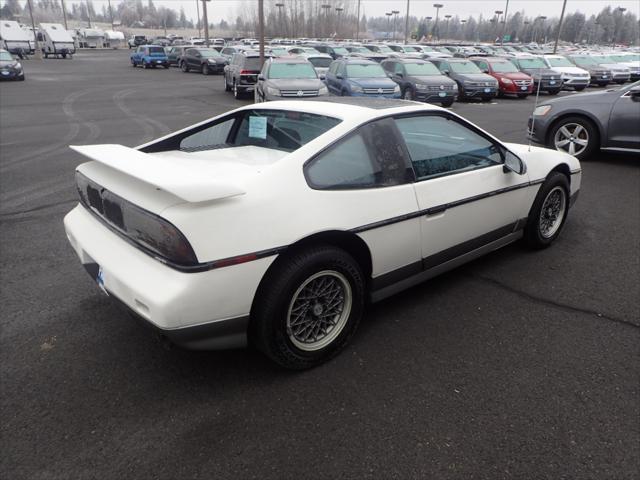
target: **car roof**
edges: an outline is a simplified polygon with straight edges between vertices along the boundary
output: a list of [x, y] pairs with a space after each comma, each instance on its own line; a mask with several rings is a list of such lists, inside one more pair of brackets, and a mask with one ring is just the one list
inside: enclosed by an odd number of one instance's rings
[[305, 64], [309, 63], [306, 57], [294, 56], [288, 56], [284, 57], [280, 57], [272, 58], [270, 60], [271, 63], [283, 63], [287, 64], [296, 63]]
[[357, 64], [379, 64], [375, 61], [369, 60], [364, 57], [343, 57], [339, 59], [337, 59], [337, 61], [341, 61], [346, 63]]
[[389, 57], [383, 60], [383, 62], [385, 62], [392, 61], [401, 63], [418, 64], [431, 63], [429, 60], [425, 60], [421, 58], [415, 58], [395, 57]]

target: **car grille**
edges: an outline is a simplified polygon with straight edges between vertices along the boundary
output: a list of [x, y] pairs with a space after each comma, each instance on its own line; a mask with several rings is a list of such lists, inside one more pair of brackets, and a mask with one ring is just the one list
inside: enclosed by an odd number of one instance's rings
[[393, 94], [394, 92], [394, 88], [364, 88], [364, 93], [367, 94], [377, 94], [375, 95], [384, 94]]
[[514, 84], [521, 87], [523, 86], [527, 86], [531, 85], [531, 81], [529, 80], [514, 80]]
[[471, 82], [467, 85], [477, 87], [494, 87], [494, 89], [497, 85], [495, 83], [487, 82]]
[[318, 90], [280, 90], [280, 95], [283, 97], [308, 97], [317, 96], [318, 94]]
[[431, 92], [436, 91], [449, 91], [453, 90], [453, 86], [451, 85], [437, 86], [439, 85], [429, 85], [427, 89], [426, 90]]

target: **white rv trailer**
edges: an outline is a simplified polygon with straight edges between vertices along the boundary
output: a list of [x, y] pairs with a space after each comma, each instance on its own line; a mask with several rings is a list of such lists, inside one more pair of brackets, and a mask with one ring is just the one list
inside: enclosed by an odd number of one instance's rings
[[104, 32], [105, 36], [104, 46], [107, 48], [117, 49], [125, 46], [125, 37], [123, 32], [117, 31], [111, 31], [107, 30]]
[[21, 58], [32, 51], [28, 33], [24, 31], [16, 21], [0, 20], [0, 47], [8, 51], [13, 54], [20, 56]]
[[79, 30], [80, 37], [79, 41], [81, 47], [88, 48], [103, 48], [105, 38], [105, 34], [103, 30], [97, 29], [86, 28]]
[[53, 23], [40, 23], [40, 30], [43, 38], [41, 48], [46, 59], [50, 55], [57, 57], [67, 58], [67, 56], [71, 57], [75, 52], [75, 46], [73, 38], [69, 33], [62, 25]]

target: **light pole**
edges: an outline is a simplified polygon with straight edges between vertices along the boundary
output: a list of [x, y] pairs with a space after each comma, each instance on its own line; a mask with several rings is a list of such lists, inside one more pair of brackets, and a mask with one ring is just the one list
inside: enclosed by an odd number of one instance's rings
[[64, 0], [61, 0], [61, 6], [63, 14], [63, 18], [64, 22], [65, 30], [68, 30], [67, 21], [66, 9], [65, 5]]
[[[325, 12], [325, 25], [327, 25], [326, 29], [327, 27], [328, 29], [328, 12], [332, 7], [331, 5], [327, 4], [322, 4], [321, 7]], [[326, 33], [325, 31], [324, 33]]]
[[345, 9], [342, 7], [336, 7], [335, 10], [337, 13], [336, 27], [335, 32], [337, 37], [340, 28], [341, 12]]
[[542, 36], [543, 44], [546, 44], [546, 35], [545, 24], [545, 20], [548, 18], [545, 16], [540, 16], [539, 18], [541, 19], [542, 23]]
[[396, 10], [394, 10], [391, 12], [394, 16], [393, 23], [393, 41], [395, 42], [396, 24], [397, 16], [400, 12]]
[[529, 21], [525, 21], [523, 22], [524, 28], [526, 33], [531, 33], [526, 30], [529, 30], [528, 26], [530, 23]]
[[560, 18], [559, 23], [557, 30], [555, 41], [554, 45], [553, 54], [556, 54], [558, 44], [563, 22], [566, 6], [567, 0], [564, 0]]
[[503, 21], [503, 26], [501, 34], [501, 47], [503, 44], [503, 42], [506, 31], [506, 23], [508, 14], [509, 0], [506, 0], [505, 11]]
[[460, 22], [462, 25], [462, 39], [463, 41], [466, 40], [466, 26], [467, 20], [465, 19], [461, 19]]
[[449, 26], [450, 18], [453, 16], [449, 14], [447, 14], [446, 16], [445, 14], [446, 22], [446, 31], [445, 35], [448, 40], [449, 36], [448, 38], [449, 33]]
[[[111, 24], [112, 28], [112, 31], [114, 31], [114, 25], [113, 12], [111, 4], [111, 0], [108, 0], [108, 6], [110, 17]], [[66, 28], [66, 20], [65, 22], [65, 30]], [[165, 25], [165, 30], [166, 30], [166, 26]], [[165, 32], [165, 37], [166, 35], [166, 31]]]
[[31, 0], [27, 0], [27, 5], [28, 5], [31, 22], [34, 36], [35, 46], [35, 51], [36, 57], [42, 60], [42, 52], [40, 49], [38, 38], [38, 34], [36, 29], [33, 14]]
[[[613, 36], [612, 47], [615, 48], [615, 44], [617, 35], [617, 29], [618, 31], [617, 24], [617, 23], [614, 23], [614, 32]], [[614, 10], [617, 11], [619, 11], [622, 16], [627, 9], [623, 7], [618, 7]], [[615, 22], [615, 18], [614, 17], [614, 22]]]
[[196, 0], [197, 14], [197, 22], [198, 34], [198, 38], [201, 38], [201, 23], [199, 7], [199, 1], [201, 0]]
[[[258, 13], [259, 21], [258, 25], [259, 29], [259, 47], [260, 65], [262, 66], [265, 60], [264, 39], [264, 0], [258, 0]], [[208, 27], [207, 25], [205, 28], [206, 35], [208, 35]], [[207, 37], [206, 42], [208, 47], [208, 36]], [[206, 18], [206, 9], [205, 11], [205, 20]]]
[[495, 34], [493, 35], [497, 35], [498, 33], [499, 22], [500, 16], [503, 12], [504, 11], [496, 10], [495, 13], [495, 21], [494, 19], [495, 25]]
[[410, 4], [410, 0], [407, 0], [406, 14], [405, 23], [404, 42], [405, 46], [408, 42], [409, 19]]
[[[203, 21], [204, 25], [205, 41], [205, 46], [209, 48], [209, 30], [208, 19], [206, 2], [211, 0], [202, 0], [203, 6]], [[262, 0], [259, 0], [260, 5], [262, 5]]]
[[[280, 33], [285, 32], [285, 30], [282, 18], [282, 8], [285, 6], [284, 3], [276, 3], [275, 5], [278, 9], [279, 22], [280, 26]], [[286, 32], [284, 36], [286, 37]]]
[[440, 37], [439, 32], [439, 27], [438, 23], [439, 17], [439, 9], [443, 7], [445, 5], [441, 4], [433, 4], [433, 7], [436, 8], [436, 16], [434, 28], [434, 33], [438, 42], [439, 42]]
[[356, 41], [360, 40], [359, 39], [360, 19], [360, 4], [361, 0], [358, 0], [357, 7], [357, 16], [356, 35]]
[[430, 29], [430, 25], [431, 21], [433, 18], [432, 16], [428, 16], [426, 17], [427, 23], [427, 38], [429, 38], [430, 32], [429, 34]]
[[387, 26], [387, 30], [386, 34], [387, 40], [389, 37], [390, 23], [390, 19], [393, 14], [391, 13], [393, 12], [386, 12], [385, 15], [386, 15], [388, 19]]

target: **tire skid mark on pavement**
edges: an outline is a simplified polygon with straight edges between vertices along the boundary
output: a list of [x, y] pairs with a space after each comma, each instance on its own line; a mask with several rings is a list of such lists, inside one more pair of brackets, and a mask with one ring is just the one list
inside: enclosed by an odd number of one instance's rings
[[171, 128], [162, 122], [144, 114], [134, 112], [126, 103], [125, 98], [135, 93], [138, 89], [128, 89], [117, 92], [112, 97], [118, 109], [141, 126], [145, 132], [145, 136], [140, 140], [140, 144], [153, 140], [155, 138], [169, 134], [172, 130]]

